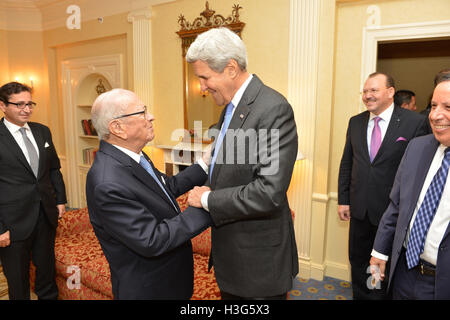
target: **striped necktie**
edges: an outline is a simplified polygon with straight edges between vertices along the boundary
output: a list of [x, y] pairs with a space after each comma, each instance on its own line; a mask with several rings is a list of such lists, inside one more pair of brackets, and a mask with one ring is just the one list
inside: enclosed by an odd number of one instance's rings
[[420, 255], [423, 251], [427, 232], [436, 212], [438, 206], [441, 198], [448, 174], [450, 162], [450, 147], [445, 149], [445, 154], [441, 166], [433, 178], [427, 190], [423, 201], [416, 215], [410, 234], [407, 246], [406, 255], [407, 264], [409, 269], [413, 268], [419, 263]]

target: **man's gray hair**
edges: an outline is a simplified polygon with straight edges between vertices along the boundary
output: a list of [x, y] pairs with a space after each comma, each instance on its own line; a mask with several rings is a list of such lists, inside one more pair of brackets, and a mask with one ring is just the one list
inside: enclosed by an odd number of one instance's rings
[[248, 62], [245, 44], [237, 34], [229, 29], [224, 27], [220, 28], [213, 28], [197, 36], [196, 40], [190, 45], [186, 55], [186, 60], [189, 64], [199, 60], [206, 62], [211, 69], [218, 73], [222, 73], [230, 59], [234, 59], [242, 70], [246, 70]]
[[109, 135], [109, 122], [115, 118], [125, 113], [129, 104], [138, 100], [137, 96], [131, 91], [123, 89], [113, 89], [98, 96], [93, 105], [91, 111], [92, 122], [97, 132], [100, 139], [108, 139]]

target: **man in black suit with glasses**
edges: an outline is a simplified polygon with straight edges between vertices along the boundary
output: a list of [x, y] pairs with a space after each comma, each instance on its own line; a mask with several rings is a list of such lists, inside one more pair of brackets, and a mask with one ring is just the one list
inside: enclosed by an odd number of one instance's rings
[[29, 270], [30, 266], [30, 257], [36, 268], [35, 292], [39, 299], [57, 299], [58, 291], [55, 280], [55, 261], [54, 246], [58, 217], [62, 217], [65, 211], [66, 196], [64, 183], [60, 168], [60, 162], [53, 144], [49, 128], [39, 123], [29, 122], [31, 116], [36, 105], [32, 100], [32, 90], [27, 86], [16, 82], [12, 82], [0, 87], [0, 108], [5, 115], [0, 122], [0, 197], [0, 257], [4, 273], [8, 283], [9, 296], [10, 300], [30, 300]]

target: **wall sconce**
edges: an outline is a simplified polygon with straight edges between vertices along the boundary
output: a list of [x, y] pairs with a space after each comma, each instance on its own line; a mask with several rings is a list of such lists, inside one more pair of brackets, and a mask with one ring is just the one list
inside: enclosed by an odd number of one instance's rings
[[[34, 79], [33, 77], [29, 77], [30, 84], [30, 88], [33, 89], [34, 87]], [[21, 81], [20, 77], [15, 77], [15, 81], [21, 83]]]

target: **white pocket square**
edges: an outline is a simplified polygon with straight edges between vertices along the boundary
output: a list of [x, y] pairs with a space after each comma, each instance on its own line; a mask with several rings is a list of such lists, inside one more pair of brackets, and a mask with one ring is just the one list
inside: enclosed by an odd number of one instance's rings
[[51, 145], [47, 144], [49, 143], [47, 142], [46, 141], [44, 147], [47, 148]]

